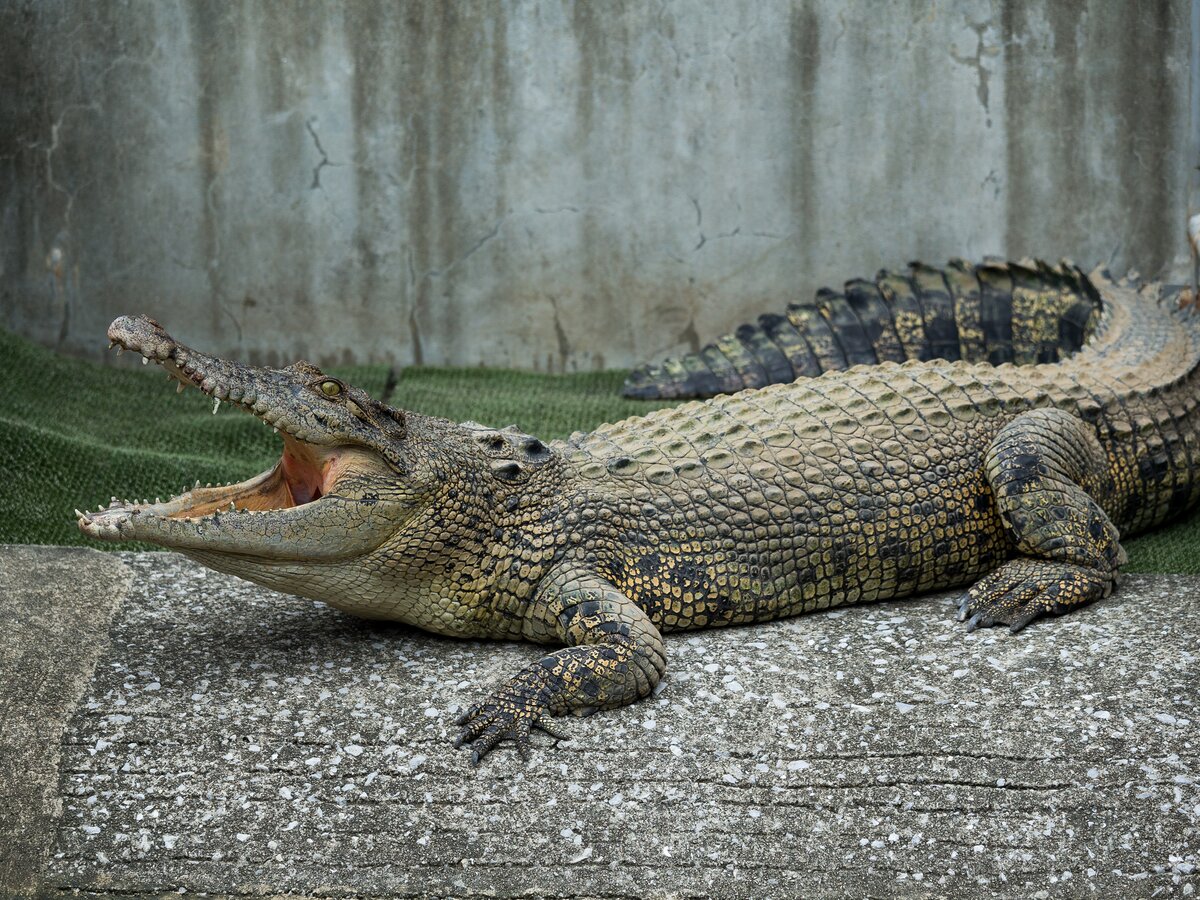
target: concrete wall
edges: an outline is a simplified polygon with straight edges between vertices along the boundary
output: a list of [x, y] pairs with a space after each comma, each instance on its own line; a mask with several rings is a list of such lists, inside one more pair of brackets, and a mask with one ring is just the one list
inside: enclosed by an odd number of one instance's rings
[[260, 361], [488, 364], [558, 371], [624, 365], [687, 347], [818, 286], [917, 258], [1035, 254], [1157, 273], [1184, 271], [1183, 227], [1197, 152], [1191, 91], [1195, 10], [1189, 2], [768, 0], [584, 2], [108, 3], [9, 2], [0, 7], [0, 287], [4, 325], [70, 352], [99, 353], [106, 323], [120, 313], [147, 311], [199, 346]]

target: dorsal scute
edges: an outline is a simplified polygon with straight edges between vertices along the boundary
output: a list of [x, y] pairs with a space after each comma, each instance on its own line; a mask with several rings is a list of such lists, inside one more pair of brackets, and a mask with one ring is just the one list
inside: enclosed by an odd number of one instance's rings
[[514, 424], [501, 429], [492, 428], [475, 422], [465, 422], [461, 425], [467, 430], [472, 439], [489, 459], [490, 468], [494, 477], [505, 482], [518, 482], [526, 480], [535, 470], [543, 466], [553, 458], [554, 454], [550, 447], [538, 438], [522, 431]]

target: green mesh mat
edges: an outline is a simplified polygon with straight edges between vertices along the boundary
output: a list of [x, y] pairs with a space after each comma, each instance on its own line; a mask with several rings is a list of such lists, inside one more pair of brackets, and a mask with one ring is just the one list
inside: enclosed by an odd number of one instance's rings
[[[85, 538], [75, 527], [72, 509], [107, 504], [111, 496], [166, 497], [198, 479], [203, 483], [245, 479], [269, 466], [278, 458], [279, 439], [253, 417], [226, 407], [212, 416], [210, 401], [190, 389], [177, 396], [172, 383], [156, 368], [117, 366], [65, 358], [0, 329], [0, 459], [5, 477], [0, 479], [0, 543], [84, 544], [102, 549], [128, 549], [138, 545], [102, 543]], [[555, 376], [486, 369], [404, 369], [392, 394], [392, 404], [414, 411], [497, 426], [514, 424], [543, 438], [556, 438], [655, 408], [662, 403], [625, 400], [619, 394], [624, 371]], [[1131, 560], [1127, 572], [1200, 573], [1200, 515], [1155, 533], [1125, 542]], [[386, 366], [338, 368], [334, 373], [377, 397], [383, 394], [387, 376]]]

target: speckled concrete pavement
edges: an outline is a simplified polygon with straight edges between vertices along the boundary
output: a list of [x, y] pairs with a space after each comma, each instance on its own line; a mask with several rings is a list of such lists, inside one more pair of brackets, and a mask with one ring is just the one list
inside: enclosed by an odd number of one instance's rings
[[853, 608], [768, 625], [668, 637], [669, 674], [660, 694], [638, 706], [565, 723], [573, 737], [559, 744], [544, 736], [527, 766], [502, 749], [477, 770], [449, 746], [454, 712], [537, 655], [531, 645], [452, 642], [398, 626], [360, 622], [316, 603], [278, 595], [203, 569], [177, 556], [11, 547], [0, 550], [1, 755], [0, 893], [120, 897], [179, 892], [223, 895], [727, 897], [850, 896], [1189, 896], [1200, 886], [1200, 578], [1130, 577], [1115, 598], [1013, 637], [1000, 630], [964, 634], [947, 596]]

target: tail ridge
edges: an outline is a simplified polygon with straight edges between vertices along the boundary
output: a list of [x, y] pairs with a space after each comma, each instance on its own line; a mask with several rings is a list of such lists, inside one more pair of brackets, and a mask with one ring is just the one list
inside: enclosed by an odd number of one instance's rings
[[944, 269], [913, 261], [904, 272], [881, 270], [873, 280], [852, 279], [839, 292], [823, 287], [813, 298], [788, 304], [783, 314], [767, 313], [708, 344], [698, 352], [635, 369], [624, 384], [626, 397], [662, 399], [707, 397], [884, 361], [943, 359], [1023, 364], [1056, 361], [1081, 349], [1095, 327], [1100, 294], [1084, 272], [1066, 259], [1056, 265], [1032, 259], [1011, 262], [990, 258], [976, 264], [953, 258]]

